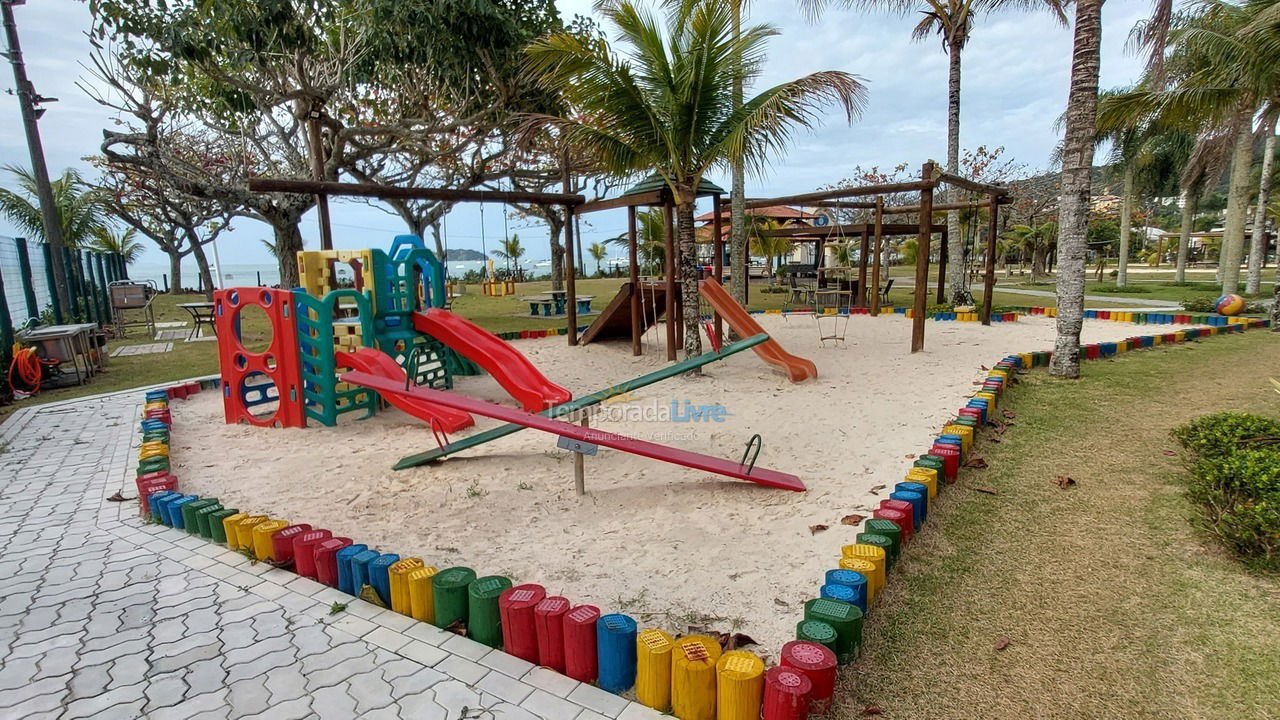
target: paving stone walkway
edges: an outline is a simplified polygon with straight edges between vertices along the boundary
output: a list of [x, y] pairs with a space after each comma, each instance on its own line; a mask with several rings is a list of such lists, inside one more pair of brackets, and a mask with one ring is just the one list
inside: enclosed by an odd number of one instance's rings
[[116, 349], [111, 355], [111, 357], [117, 357], [148, 354], [163, 353], [171, 351], [173, 346], [173, 342], [155, 342], [143, 344], [122, 346]]
[[[0, 719], [251, 718], [410, 718], [426, 720], [640, 720], [660, 717], [649, 709], [461, 637], [377, 607], [179, 531], [138, 520], [136, 501], [109, 502], [113, 493], [135, 496], [131, 475], [143, 392], [134, 391], [21, 409], [0, 427], [0, 636]], [[349, 603], [345, 612], [329, 614], [333, 601]]]

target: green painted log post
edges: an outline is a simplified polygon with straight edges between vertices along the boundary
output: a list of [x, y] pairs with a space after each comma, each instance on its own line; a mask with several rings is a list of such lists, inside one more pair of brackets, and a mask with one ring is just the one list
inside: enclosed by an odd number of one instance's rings
[[[14, 330], [11, 320], [2, 276], [0, 276], [0, 367], [7, 370], [10, 366], [12, 359], [12, 349], [14, 342]], [[5, 386], [8, 382], [7, 372], [5, 378], [1, 381]]]
[[25, 238], [16, 238], [15, 241], [21, 274], [21, 279], [28, 318], [39, 318], [40, 310], [34, 286], [28, 246]]
[[468, 620], [467, 625], [468, 637], [484, 645], [494, 648], [502, 648], [502, 634], [500, 622], [499, 597], [507, 589], [512, 587], [511, 580], [502, 576], [488, 576], [477, 579], [468, 586]]
[[56, 289], [51, 248], [47, 243], [41, 243], [40, 247], [43, 255], [45, 267], [46, 286], [50, 295], [55, 324], [62, 324], [64, 321], [64, 310], [61, 305]]
[[819, 620], [830, 625], [836, 630], [837, 637], [835, 653], [840, 664], [847, 664], [854, 661], [861, 646], [863, 614], [857, 606], [838, 600], [827, 598], [816, 598], [806, 602], [804, 616], [805, 620]]
[[[765, 333], [761, 333], [727, 345], [718, 352], [707, 353], [675, 363], [659, 370], [604, 389], [583, 397], [551, 408], [540, 413], [544, 416], [555, 418], [598, 404], [606, 400], [655, 383], [722, 359], [765, 342], [770, 337]], [[481, 445], [491, 441], [526, 429], [525, 425], [507, 424], [451, 443], [443, 447], [402, 458], [392, 469], [401, 470], [422, 465], [460, 451]]]
[[102, 253], [93, 253], [93, 263], [96, 273], [98, 288], [97, 296], [101, 305], [102, 324], [113, 322], [110, 299], [107, 288], [107, 275], [105, 265], [104, 257]]
[[881, 518], [872, 518], [867, 520], [863, 531], [888, 538], [891, 542], [891, 547], [888, 554], [896, 561], [901, 549], [901, 528], [895, 523], [889, 520]]
[[467, 623], [469, 603], [468, 587], [476, 578], [475, 572], [468, 567], [450, 567], [432, 576], [432, 585], [435, 626], [442, 628], [447, 628], [460, 620]]

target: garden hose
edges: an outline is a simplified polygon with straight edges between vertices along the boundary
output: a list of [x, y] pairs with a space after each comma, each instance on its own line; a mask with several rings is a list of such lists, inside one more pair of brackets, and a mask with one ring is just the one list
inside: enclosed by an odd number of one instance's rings
[[[8, 374], [8, 380], [10, 387], [16, 392], [22, 392], [28, 395], [34, 395], [39, 391], [42, 375], [42, 367], [41, 362], [33, 348], [18, 348], [14, 351]], [[21, 389], [15, 384], [14, 379], [15, 369], [19, 378], [26, 389]]]

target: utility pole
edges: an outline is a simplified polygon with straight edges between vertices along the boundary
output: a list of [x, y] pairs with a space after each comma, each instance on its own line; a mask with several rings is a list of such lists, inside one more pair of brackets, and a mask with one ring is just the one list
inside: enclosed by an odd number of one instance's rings
[[54, 102], [57, 98], [46, 98], [39, 95], [27, 77], [21, 51], [17, 28], [12, 6], [25, 4], [26, 0], [0, 0], [0, 13], [3, 19], [8, 51], [6, 55], [12, 65], [19, 104], [31, 160], [32, 171], [36, 184], [46, 243], [50, 246], [53, 269], [54, 292], [68, 318], [76, 315], [76, 309], [71, 307], [63, 261], [64, 242], [60, 217], [54, 199], [44, 155], [37, 122], [45, 110], [36, 106], [46, 102]]

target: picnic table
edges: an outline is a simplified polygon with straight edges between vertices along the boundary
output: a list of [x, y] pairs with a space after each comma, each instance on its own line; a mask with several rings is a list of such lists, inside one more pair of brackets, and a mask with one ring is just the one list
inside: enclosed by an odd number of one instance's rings
[[[550, 291], [540, 295], [522, 297], [523, 301], [529, 304], [530, 310], [530, 315], [535, 317], [540, 315], [546, 317], [565, 315], [568, 300], [566, 291]], [[576, 301], [577, 312], [585, 314], [591, 312], [591, 306], [594, 296], [577, 296]]]

